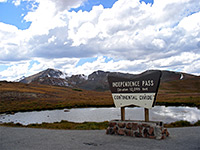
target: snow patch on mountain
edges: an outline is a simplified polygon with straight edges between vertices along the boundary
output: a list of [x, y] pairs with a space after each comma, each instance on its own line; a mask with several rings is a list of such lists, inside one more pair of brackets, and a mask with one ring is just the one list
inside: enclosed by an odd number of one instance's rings
[[65, 73], [64, 73], [60, 75], [60, 78], [65, 79], [66, 79], [70, 77]]
[[27, 77], [23, 76], [20, 78], [13, 81], [15, 82], [19, 82]]
[[184, 75], [182, 74], [180, 74], [180, 79], [181, 81], [184, 77]]
[[88, 80], [88, 76], [87, 76], [83, 74], [81, 74], [80, 78], [85, 79], [83, 80]]

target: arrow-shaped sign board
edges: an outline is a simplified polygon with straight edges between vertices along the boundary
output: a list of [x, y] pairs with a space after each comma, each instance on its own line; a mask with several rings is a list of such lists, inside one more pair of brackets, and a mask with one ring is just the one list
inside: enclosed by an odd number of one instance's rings
[[112, 96], [116, 107], [123, 107], [131, 105], [134, 105], [146, 108], [151, 108], [153, 107], [155, 102], [158, 89], [160, 83], [161, 71], [153, 70], [149, 71], [147, 71], [143, 73], [138, 75], [134, 75], [133, 77], [129, 78], [122, 77], [110, 74], [108, 77], [109, 86], [112, 93]]

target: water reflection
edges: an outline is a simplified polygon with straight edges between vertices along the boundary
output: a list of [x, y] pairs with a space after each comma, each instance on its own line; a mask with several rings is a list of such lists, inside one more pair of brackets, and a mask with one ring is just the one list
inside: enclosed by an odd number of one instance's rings
[[[66, 120], [74, 122], [78, 122], [93, 121], [98, 122], [105, 121], [109, 121], [115, 119], [119, 119], [121, 118], [120, 114], [120, 109], [118, 108], [74, 108], [76, 109], [71, 109], [68, 111], [67, 109], [59, 110], [42, 111], [24, 112], [20, 112], [13, 115], [9, 115], [1, 114], [0, 117], [0, 122], [9, 122], [20, 123], [25, 125], [33, 123], [37, 123], [48, 122], [50, 123], [55, 122], [59, 122], [62, 120]], [[158, 106], [153, 107], [155, 108], [150, 109], [150, 120], [153, 121], [163, 121], [164, 123], [168, 123], [180, 120], [186, 120], [192, 123], [196, 122], [196, 121], [200, 120], [200, 111], [198, 108], [194, 107], [172, 107]], [[129, 120], [144, 120], [144, 109], [142, 108], [136, 107], [134, 108], [126, 108], [126, 119]]]
[[152, 114], [152, 120], [162, 120], [166, 123], [175, 122], [173, 121], [181, 120], [185, 120], [190, 122], [193, 123], [199, 120], [200, 120], [200, 110], [198, 108], [194, 107], [169, 107], [162, 106], [158, 107], [155, 107], [153, 111], [151, 112]]

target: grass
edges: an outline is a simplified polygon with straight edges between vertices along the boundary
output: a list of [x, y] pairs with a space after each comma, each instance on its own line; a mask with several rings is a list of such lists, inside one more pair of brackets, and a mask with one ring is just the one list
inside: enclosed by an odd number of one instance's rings
[[[12, 123], [6, 123], [0, 124], [1, 126], [14, 127], [22, 127], [35, 128], [52, 129], [58, 129], [75, 130], [103, 130], [107, 128], [109, 123], [108, 121], [102, 122], [89, 122], [77, 123], [65, 121], [60, 121], [62, 122], [48, 123], [36, 124], [24, 125], [17, 123], [16, 124]], [[181, 127], [187, 127], [196, 126], [200, 126], [200, 120], [193, 124], [189, 123], [191, 122], [180, 120], [182, 121], [177, 121], [169, 124], [165, 124], [164, 127], [168, 128]]]
[[[39, 110], [47, 110], [67, 108], [84, 107], [113, 107], [114, 105], [110, 91], [99, 92], [86, 90], [75, 88], [62, 87], [37, 84], [28, 84], [0, 81], [0, 113], [11, 113], [28, 111]], [[161, 83], [157, 96], [156, 105], [177, 106], [195, 106], [200, 107], [200, 80], [187, 79], [189, 80], [183, 80], [168, 82]]]
[[191, 106], [195, 106], [200, 107], [200, 78], [195, 78], [193, 79], [182, 80], [167, 82], [161, 83], [161, 84], [159, 88], [157, 99], [157, 104], [171, 105], [176, 106], [184, 105]]
[[111, 96], [110, 92], [109, 91], [103, 92], [89, 91], [80, 89], [75, 89], [64, 87], [53, 86], [34, 84], [13, 83], [5, 82], [0, 82], [0, 113], [5, 113], [29, 111], [38, 110], [43, 110], [60, 109], [64, 108], [83, 107], [103, 107], [110, 106], [108, 107], [114, 106]]
[[8, 123], [0, 124], [1, 126], [16, 127], [22, 127], [35, 128], [52, 129], [59, 129], [76, 130], [102, 130], [107, 128], [108, 127], [108, 123], [107, 121], [103, 122], [91, 122], [77, 123], [65, 121], [60, 121], [62, 122], [48, 123], [37, 124], [23, 125], [18, 123], [16, 124], [12, 123]]
[[200, 126], [200, 121], [199, 119], [196, 123], [192, 124], [190, 122], [182, 120], [178, 121], [168, 124], [166, 124], [163, 126], [167, 128], [180, 127], [185, 127], [196, 126]]

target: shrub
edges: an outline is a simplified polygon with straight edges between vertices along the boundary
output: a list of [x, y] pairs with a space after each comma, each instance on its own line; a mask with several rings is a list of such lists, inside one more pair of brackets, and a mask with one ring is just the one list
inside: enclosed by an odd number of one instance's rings
[[196, 126], [200, 126], [200, 120], [199, 120], [193, 125]]
[[72, 89], [72, 90], [80, 92], [82, 92], [82, 90], [80, 89]]
[[169, 124], [166, 124], [165, 127], [186, 127], [191, 126], [190, 122], [182, 120], [181, 121], [177, 121]]

